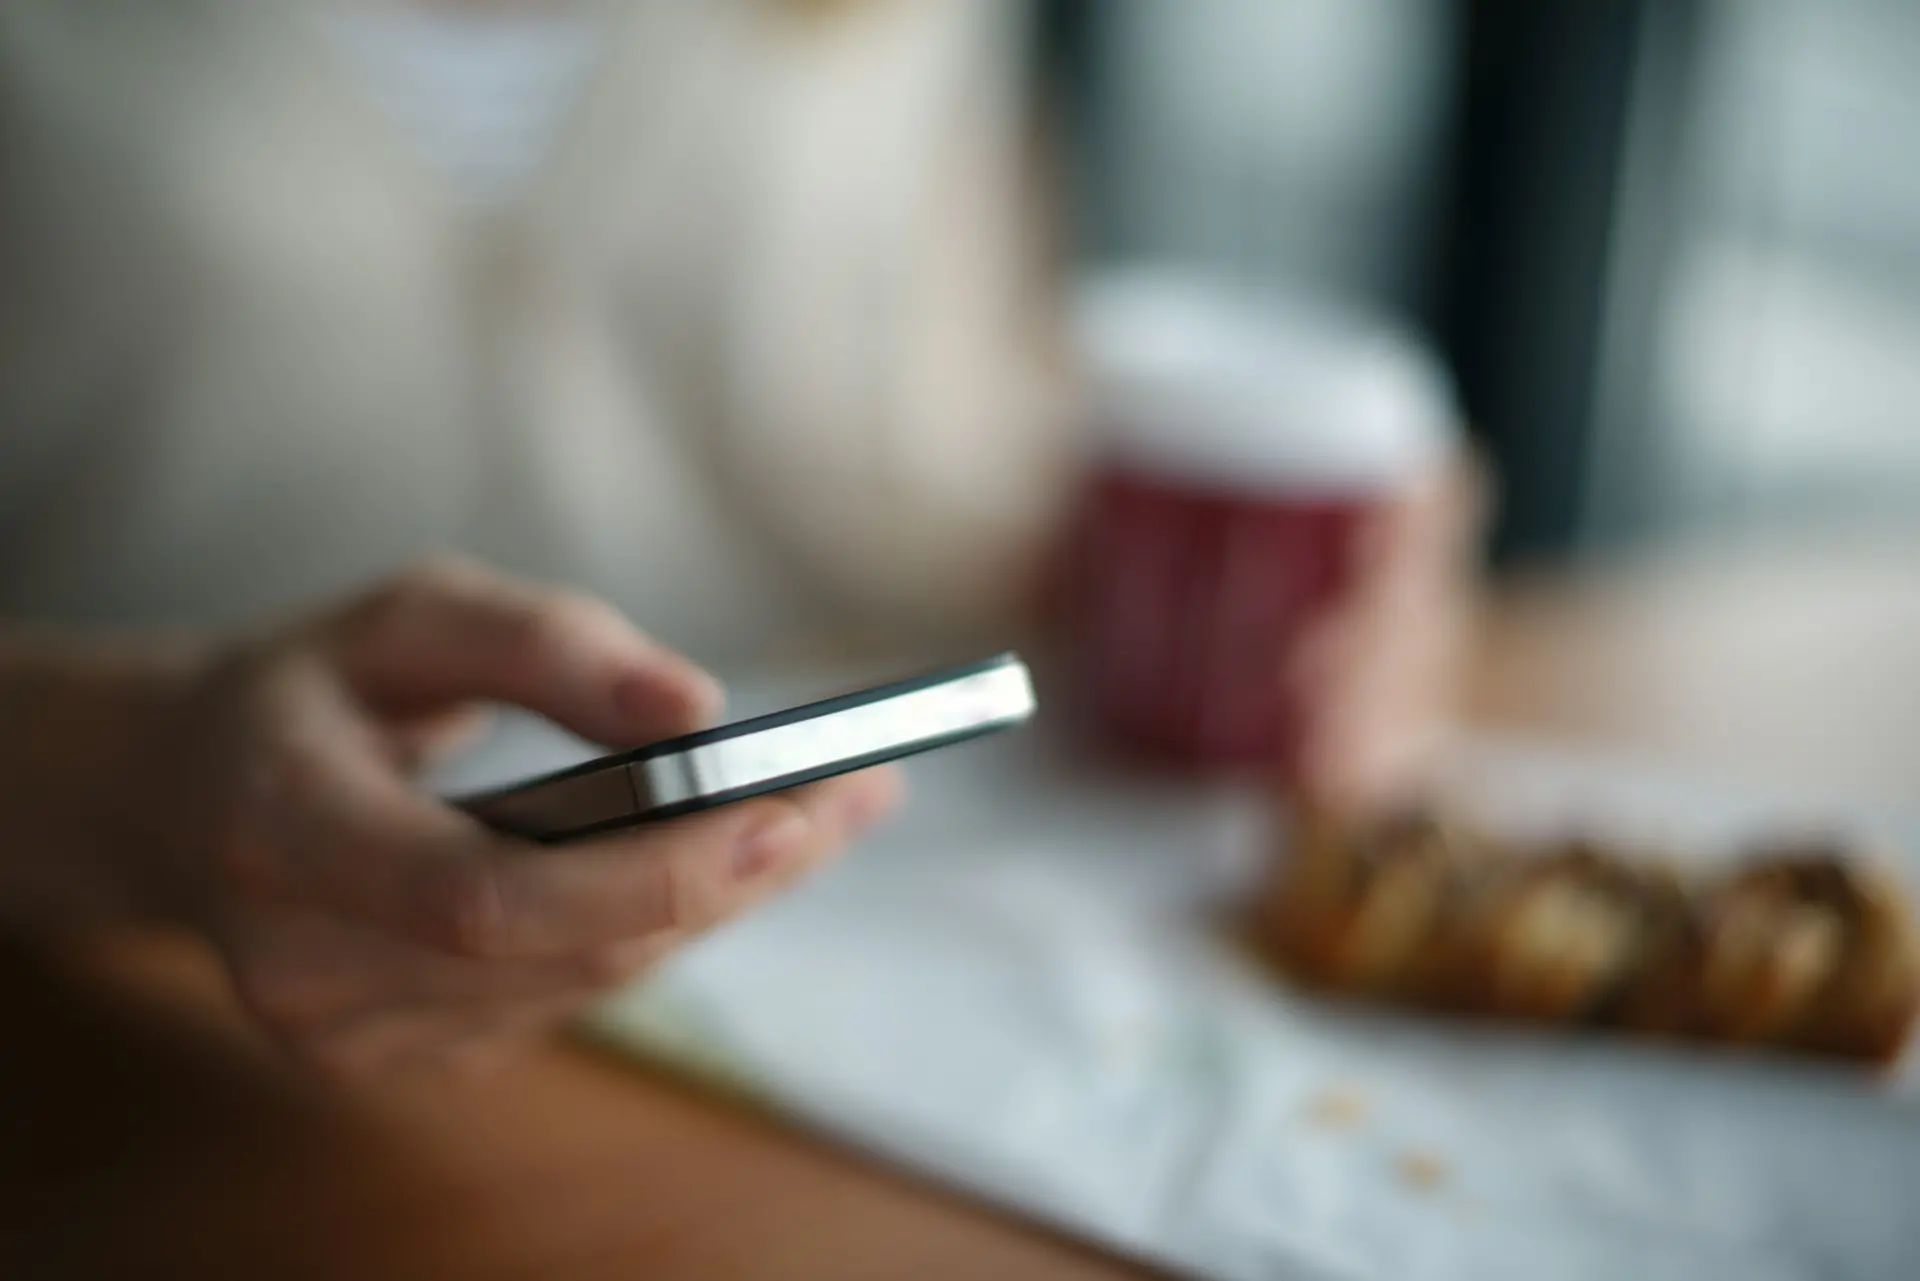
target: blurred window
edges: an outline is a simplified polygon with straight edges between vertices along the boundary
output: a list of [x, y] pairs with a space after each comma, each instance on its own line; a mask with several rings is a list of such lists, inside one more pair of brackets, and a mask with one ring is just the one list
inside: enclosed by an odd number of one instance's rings
[[1426, 322], [1453, 361], [1474, 426], [1504, 473], [1499, 553], [1519, 557], [1577, 552], [1614, 540], [1767, 526], [1920, 523], [1920, 4], [1910, 0], [1319, 0], [1049, 0], [1046, 10], [1073, 18], [1081, 228], [1093, 257], [1163, 257], [1233, 272], [1256, 281], [1347, 293]]
[[1087, 114], [1081, 140], [1089, 158], [1082, 191], [1083, 230], [1095, 257], [1169, 259], [1233, 273], [1270, 285], [1294, 285], [1355, 295], [1397, 309], [1423, 309], [1431, 275], [1430, 252], [1451, 87], [1453, 12], [1448, 4], [1383, 0], [1099, 0], [1077, 5], [1087, 30]]
[[1690, 186], [1657, 314], [1658, 344], [1650, 391], [1669, 479], [1666, 518], [1681, 525], [1920, 518], [1920, 6], [1900, 0], [1717, 0], [1706, 8], [1684, 163]]

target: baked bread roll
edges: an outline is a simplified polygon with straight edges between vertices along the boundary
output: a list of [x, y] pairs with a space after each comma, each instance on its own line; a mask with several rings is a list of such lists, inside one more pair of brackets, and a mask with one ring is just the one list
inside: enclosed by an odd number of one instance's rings
[[1722, 874], [1689, 881], [1671, 863], [1632, 856], [1583, 840], [1540, 850], [1519, 847], [1419, 811], [1373, 822], [1318, 813], [1302, 819], [1262, 906], [1260, 935], [1269, 954], [1297, 979], [1318, 988], [1451, 1012], [1540, 1023], [1579, 1024], [1884, 1062], [1897, 1057], [1920, 1006], [1920, 936], [1900, 887], [1866, 857], [1841, 847], [1762, 847]]
[[1464, 1011], [1524, 1020], [1568, 1022], [1588, 1021], [1609, 1008], [1634, 979], [1656, 918], [1671, 896], [1671, 881], [1661, 870], [1612, 859], [1588, 843], [1570, 843], [1564, 847], [1524, 856], [1496, 857], [1480, 891], [1462, 899], [1462, 911], [1446, 925], [1444, 966], [1451, 1005]]
[[1477, 858], [1469, 838], [1426, 815], [1410, 815], [1386, 823], [1363, 825], [1322, 813], [1300, 825], [1285, 892], [1274, 897], [1271, 938], [1282, 943], [1288, 962], [1304, 977], [1319, 985], [1357, 994], [1414, 999], [1433, 985], [1433, 940]]

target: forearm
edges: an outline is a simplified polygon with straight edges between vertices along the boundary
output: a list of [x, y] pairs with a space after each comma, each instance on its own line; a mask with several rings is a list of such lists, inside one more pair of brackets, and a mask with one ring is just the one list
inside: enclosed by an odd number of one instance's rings
[[60, 925], [101, 919], [170, 915], [166, 780], [178, 749], [168, 730], [201, 659], [200, 645], [177, 638], [106, 642], [67, 635], [0, 629], [0, 918], [17, 923]]

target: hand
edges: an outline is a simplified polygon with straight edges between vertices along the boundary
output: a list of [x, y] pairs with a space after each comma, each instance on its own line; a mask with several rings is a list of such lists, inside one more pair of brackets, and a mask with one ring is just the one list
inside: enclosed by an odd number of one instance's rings
[[1341, 808], [1377, 808], [1397, 802], [1418, 786], [1450, 721], [1472, 613], [1474, 568], [1486, 504], [1484, 477], [1475, 465], [1464, 460], [1434, 474], [1384, 509], [1364, 538], [1358, 583], [1342, 606], [1303, 641], [1286, 676], [1300, 701], [1306, 726], [1297, 787], [1309, 801]]
[[486, 1062], [521, 1034], [554, 1022], [694, 936], [789, 886], [876, 820], [895, 800], [897, 778], [874, 770], [683, 820], [556, 848], [534, 846], [493, 833], [408, 783], [411, 768], [471, 728], [478, 700], [520, 704], [608, 747], [631, 746], [698, 727], [718, 713], [721, 692], [710, 677], [645, 638], [599, 601], [516, 584], [462, 563], [420, 568], [345, 606], [226, 649], [194, 678], [169, 734], [183, 806], [165, 850], [173, 889], [221, 947], [243, 1003], [295, 1054], [332, 1072], [358, 1076], [411, 1065]]

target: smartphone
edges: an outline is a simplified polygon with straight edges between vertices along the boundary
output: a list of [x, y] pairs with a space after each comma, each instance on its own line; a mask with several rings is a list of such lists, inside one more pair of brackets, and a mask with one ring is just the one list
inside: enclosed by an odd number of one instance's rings
[[463, 809], [497, 830], [544, 843], [557, 843], [636, 824], [676, 818], [1010, 729], [1030, 720], [1037, 707], [1030, 674], [1018, 655], [1006, 655], [670, 739], [455, 801]]

